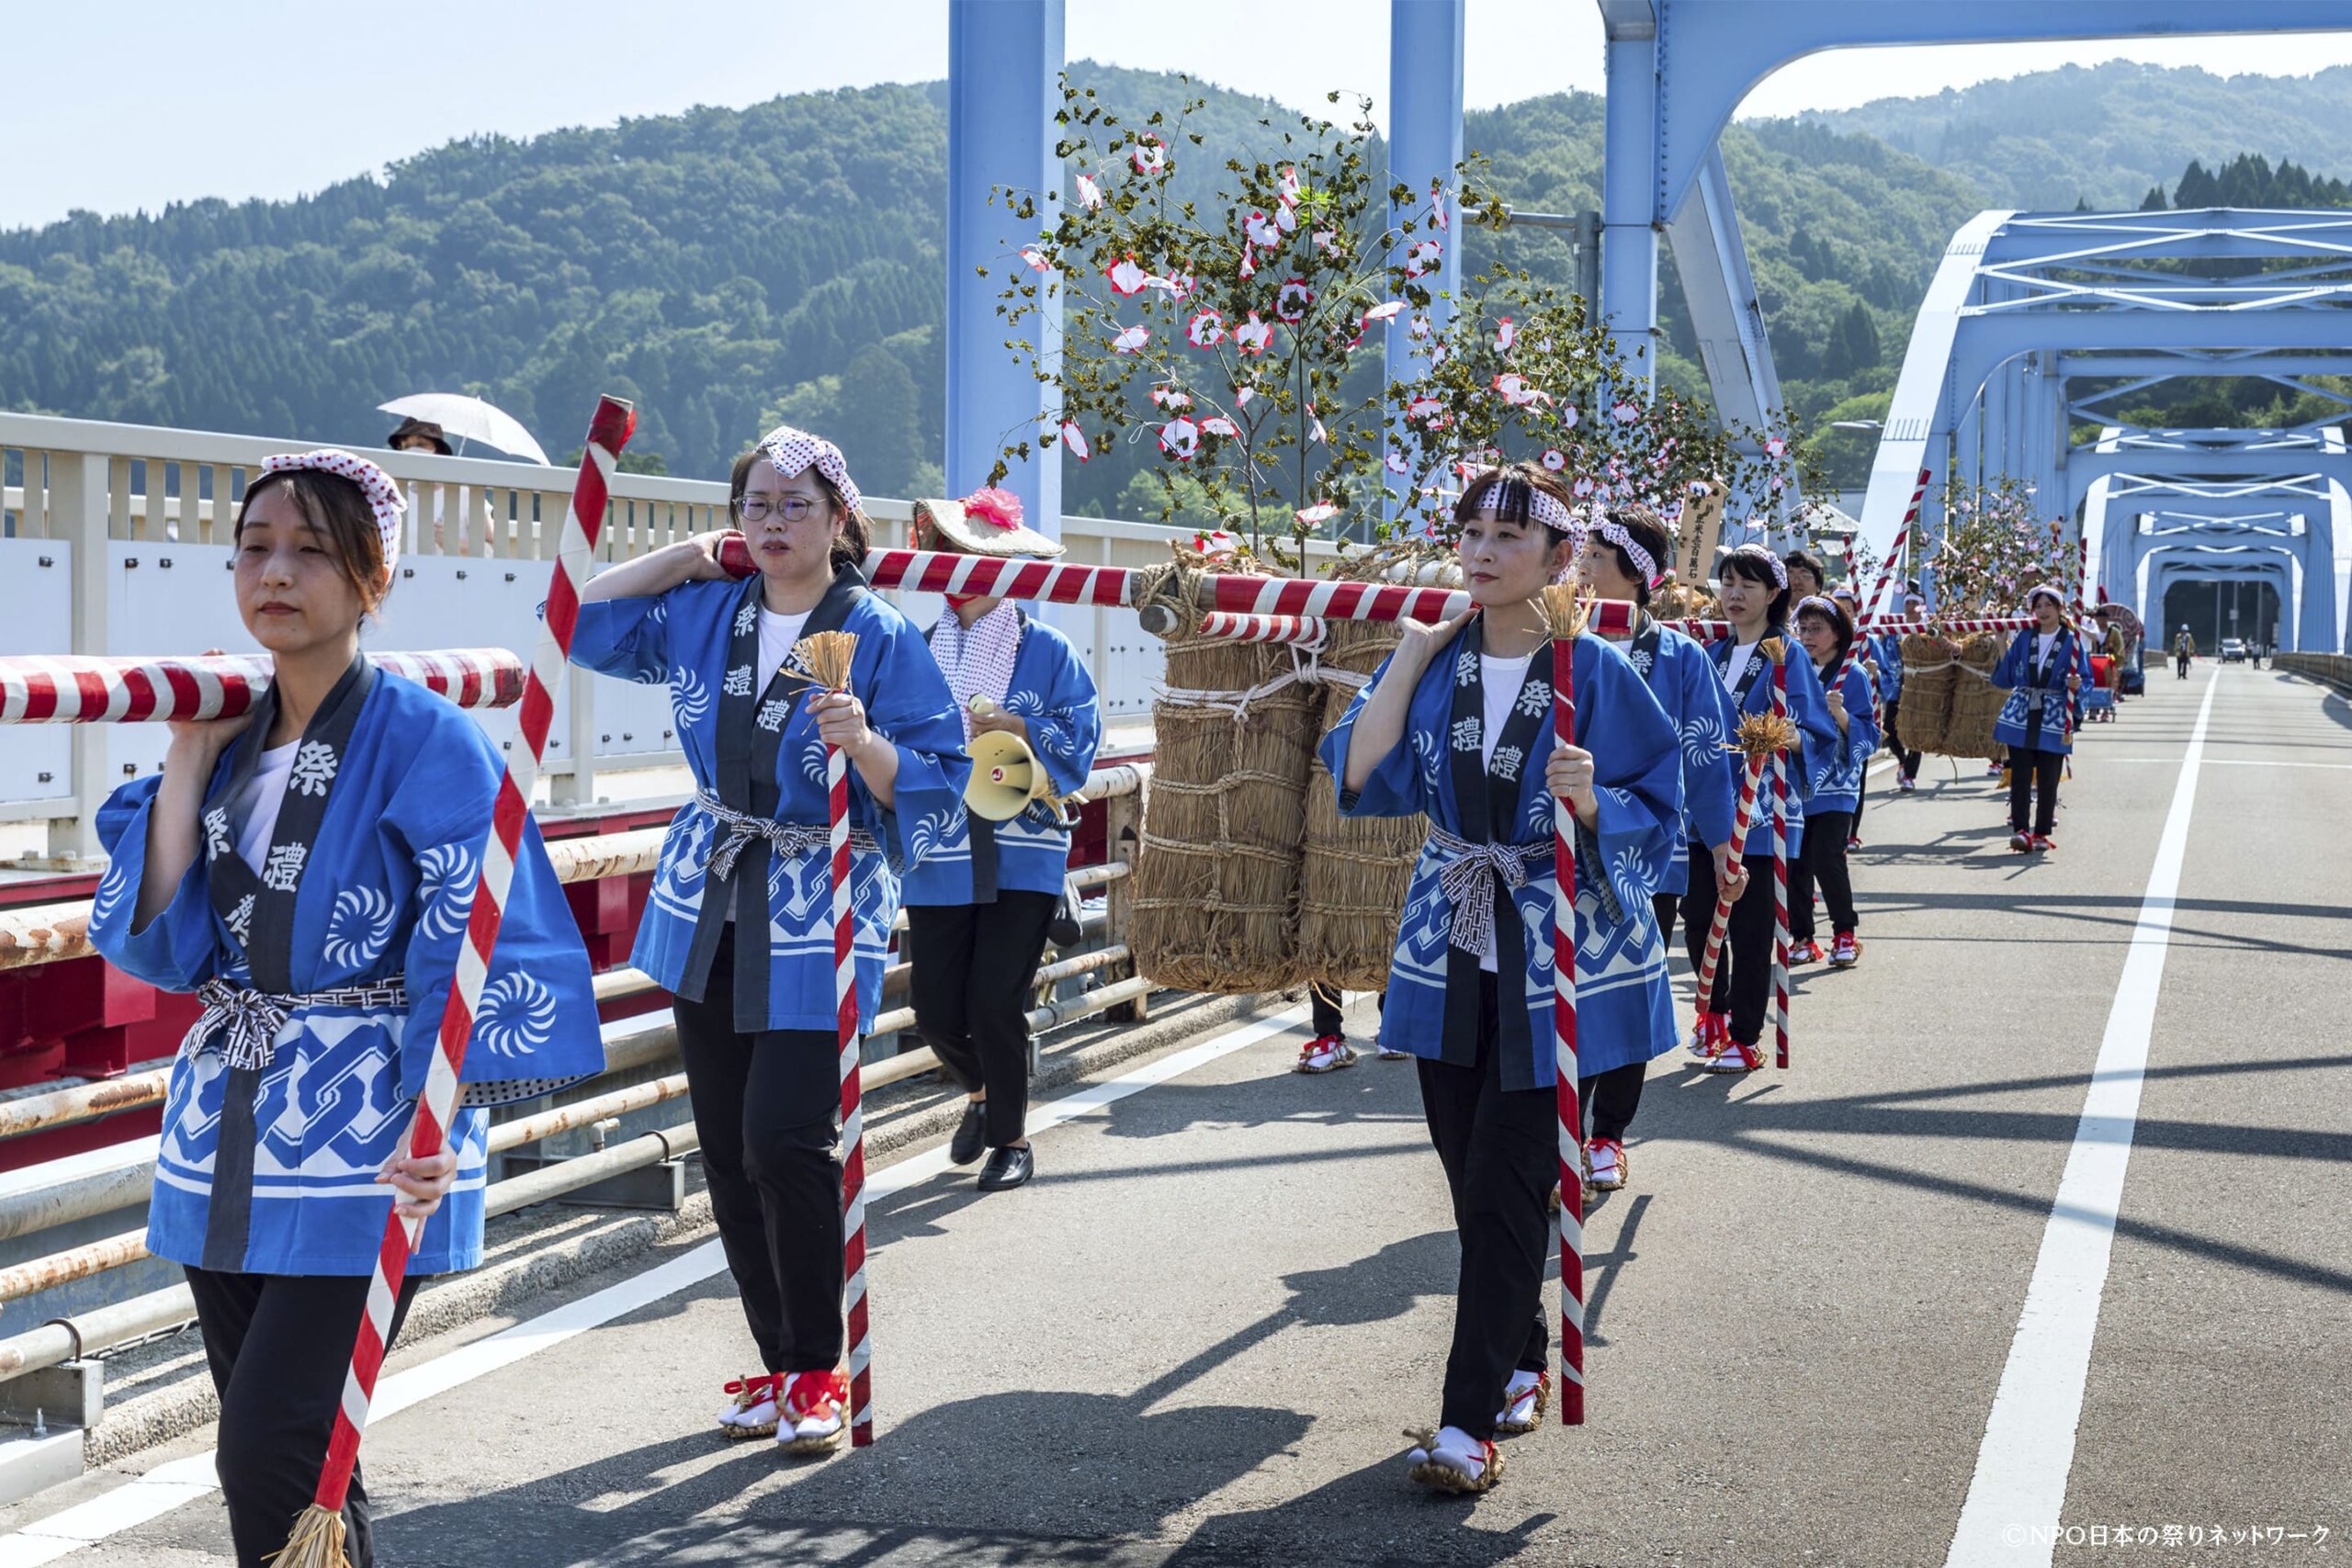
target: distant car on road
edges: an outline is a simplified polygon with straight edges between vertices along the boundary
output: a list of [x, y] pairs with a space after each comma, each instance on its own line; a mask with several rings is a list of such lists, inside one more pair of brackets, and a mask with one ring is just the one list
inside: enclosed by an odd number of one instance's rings
[[2231, 637], [2223, 639], [2221, 645], [2221, 658], [2223, 662], [2243, 662], [2246, 656], [2246, 645], [2241, 638]]

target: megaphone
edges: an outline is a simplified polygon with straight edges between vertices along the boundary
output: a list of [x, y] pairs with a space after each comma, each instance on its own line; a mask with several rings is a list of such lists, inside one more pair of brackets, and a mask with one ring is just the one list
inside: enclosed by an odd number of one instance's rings
[[[1052, 802], [1066, 822], [1069, 817], [1067, 803], [1053, 800], [1051, 777], [1024, 740], [1007, 730], [975, 733], [968, 749], [974, 765], [964, 800], [971, 813], [991, 821], [1011, 821], [1041, 799]], [[995, 705], [985, 698], [975, 698], [970, 707], [975, 717], [983, 717], [995, 711]]]
[[1050, 792], [1050, 779], [1025, 741], [1010, 732], [995, 731], [976, 734], [969, 746], [973, 767], [966, 795], [967, 806], [974, 814], [992, 821], [1012, 820]]

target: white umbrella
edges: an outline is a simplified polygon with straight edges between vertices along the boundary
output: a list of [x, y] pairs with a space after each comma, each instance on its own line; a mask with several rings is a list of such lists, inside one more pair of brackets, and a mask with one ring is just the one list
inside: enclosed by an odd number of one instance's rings
[[458, 394], [425, 393], [407, 396], [378, 406], [380, 412], [438, 424], [447, 435], [462, 441], [472, 440], [542, 465], [550, 464], [543, 448], [519, 422], [501, 409], [480, 399]]

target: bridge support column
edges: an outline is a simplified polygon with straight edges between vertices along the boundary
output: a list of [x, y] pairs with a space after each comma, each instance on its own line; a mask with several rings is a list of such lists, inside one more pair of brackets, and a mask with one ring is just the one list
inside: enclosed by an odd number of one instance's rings
[[[1033, 457], [1013, 462], [1004, 484], [1021, 496], [1031, 526], [1057, 538], [1062, 513], [1059, 447], [1038, 451], [1035, 437], [1057, 405], [1028, 368], [1003, 347], [1002, 325], [994, 313], [1021, 226], [1003, 207], [989, 207], [989, 193], [999, 186], [1060, 199], [1064, 182], [1052, 118], [1060, 103], [1058, 75], [1064, 62], [1064, 0], [951, 0], [948, 110], [945, 474], [950, 493], [962, 494], [983, 482], [1007, 442], [1032, 441]], [[1061, 314], [1057, 299], [1031, 328], [1049, 352], [1057, 352]]]

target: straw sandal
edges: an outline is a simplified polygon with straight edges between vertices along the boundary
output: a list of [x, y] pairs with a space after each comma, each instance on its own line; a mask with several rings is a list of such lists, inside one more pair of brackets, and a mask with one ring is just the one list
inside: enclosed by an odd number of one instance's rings
[[1548, 1371], [1538, 1372], [1535, 1383], [1516, 1396], [1507, 1400], [1504, 1409], [1497, 1416], [1495, 1430], [1498, 1436], [1520, 1435], [1538, 1430], [1548, 1410], [1551, 1386]]
[[1433, 1430], [1407, 1430], [1405, 1434], [1415, 1445], [1407, 1457], [1414, 1460], [1408, 1473], [1412, 1481], [1433, 1491], [1452, 1495], [1475, 1495], [1492, 1490], [1503, 1470], [1503, 1457], [1492, 1440], [1483, 1442], [1483, 1462], [1480, 1473], [1474, 1477], [1436, 1457], [1437, 1433]]
[[838, 1370], [783, 1374], [784, 1393], [776, 1435], [779, 1450], [793, 1456], [820, 1456], [835, 1449], [847, 1432], [848, 1423], [842, 1402], [846, 1393], [844, 1381]]
[[781, 1378], [776, 1374], [765, 1374], [754, 1377], [744, 1377], [724, 1384], [722, 1392], [734, 1396], [729, 1405], [721, 1410], [718, 1419], [724, 1436], [732, 1441], [772, 1436], [777, 1429]]

